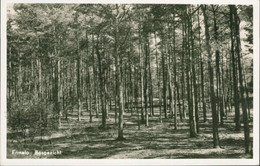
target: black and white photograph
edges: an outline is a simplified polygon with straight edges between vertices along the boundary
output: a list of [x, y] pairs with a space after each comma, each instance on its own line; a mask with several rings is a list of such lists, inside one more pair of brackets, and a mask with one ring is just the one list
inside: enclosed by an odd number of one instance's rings
[[105, 165], [109, 164], [138, 165], [155, 163], [158, 165], [195, 164], [193, 158], [206, 165], [231, 164], [259, 165], [259, 9], [259, 1], [239, 1], [202, 3], [198, 1], [154, 2], [114, 2], [54, 1], [50, 3], [42, 1], [5, 1], [1, 5], [1, 42], [1, 165], [31, 165], [58, 164]]

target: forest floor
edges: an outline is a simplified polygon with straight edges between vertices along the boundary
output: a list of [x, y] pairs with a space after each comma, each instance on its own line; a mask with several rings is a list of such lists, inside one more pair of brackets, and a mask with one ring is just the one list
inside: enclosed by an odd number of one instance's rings
[[[252, 158], [252, 155], [244, 155], [244, 136], [242, 126], [240, 132], [234, 131], [235, 125], [231, 114], [229, 118], [224, 120], [224, 125], [219, 127], [220, 144], [221, 148], [217, 149], [213, 149], [212, 128], [212, 124], [210, 119], [206, 122], [200, 121], [200, 132], [196, 138], [190, 138], [188, 119], [184, 119], [182, 123], [178, 118], [178, 127], [175, 131], [173, 118], [163, 119], [163, 123], [159, 123], [159, 110], [155, 107], [155, 116], [149, 117], [149, 127], [145, 127], [143, 123], [138, 131], [138, 121], [136, 112], [133, 116], [127, 112], [124, 113], [124, 136], [125, 140], [121, 141], [116, 140], [117, 136], [117, 131], [118, 125], [114, 125], [114, 118], [113, 111], [110, 111], [107, 121], [108, 128], [104, 130], [99, 127], [101, 123], [101, 114], [99, 118], [93, 117], [93, 122], [89, 124], [89, 116], [87, 112], [83, 112], [82, 120], [77, 122], [77, 113], [75, 110], [69, 117], [69, 122], [63, 120], [61, 128], [57, 131], [53, 132], [50, 136], [44, 136], [42, 142], [37, 136], [33, 142], [27, 141], [19, 141], [12, 139], [8, 139], [7, 146], [7, 158], [49, 158], [78, 159], [100, 159], [104, 158], [117, 159], [124, 159], [128, 158], [137, 159], [150, 159], [161, 158], [165, 159], [188, 158]], [[43, 151], [61, 151], [61, 154], [55, 155], [41, 155], [39, 156], [34, 154], [34, 150]], [[18, 154], [12, 154], [13, 150], [18, 151], [28, 151], [30, 155]], [[250, 122], [251, 138], [252, 141], [252, 122]], [[208, 113], [208, 117], [212, 116]]]

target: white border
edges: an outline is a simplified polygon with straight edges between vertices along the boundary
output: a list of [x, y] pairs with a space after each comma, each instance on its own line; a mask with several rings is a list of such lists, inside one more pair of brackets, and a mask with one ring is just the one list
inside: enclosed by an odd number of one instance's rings
[[[186, 165], [190, 164], [195, 165], [259, 165], [259, 0], [216, 0], [212, 1], [206, 0], [144, 0], [141, 1], [137, 0], [112, 0], [114, 1], [108, 0], [68, 0], [70, 1], [60, 0], [51, 1], [45, 0], [1, 0], [1, 83], [1, 100], [0, 104], [1, 108], [1, 142], [0, 146], [1, 148], [0, 165]], [[6, 10], [7, 3], [146, 3], [153, 4], [153, 3], [168, 4], [230, 4], [253, 5], [254, 23], [253, 31], [254, 41], [253, 67], [254, 73], [254, 96], [253, 100], [254, 108], [254, 113], [253, 130], [254, 134], [253, 139], [254, 146], [253, 153], [254, 151], [253, 159], [6, 159], [6, 77], [6, 59], [6, 42], [7, 44], [6, 35]]]

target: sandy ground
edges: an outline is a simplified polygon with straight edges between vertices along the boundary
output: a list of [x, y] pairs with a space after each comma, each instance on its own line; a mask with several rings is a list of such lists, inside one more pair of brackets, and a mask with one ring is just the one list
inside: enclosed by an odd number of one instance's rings
[[[131, 113], [124, 113], [124, 133], [125, 141], [117, 141], [117, 125], [114, 124], [114, 116], [112, 110], [109, 114], [109, 118], [107, 119], [108, 129], [104, 130], [99, 128], [101, 121], [93, 116], [93, 122], [89, 124], [89, 116], [87, 112], [83, 113], [82, 121], [78, 122], [75, 110], [69, 118], [68, 122], [62, 120], [62, 126], [59, 130], [55, 131], [49, 136], [44, 136], [41, 143], [40, 137], [36, 137], [32, 143], [30, 140], [18, 140], [8, 139], [7, 148], [7, 158], [57, 158], [70, 159], [74, 158], [81, 159], [99, 159], [103, 158], [120, 159], [132, 158], [133, 159], [147, 159], [162, 158], [166, 159], [187, 158], [252, 158], [252, 155], [244, 155], [244, 140], [243, 131], [238, 132], [234, 130], [234, 124], [232, 116], [224, 121], [224, 125], [219, 127], [220, 144], [222, 148], [216, 149], [213, 148], [212, 127], [210, 118], [205, 124], [200, 120], [200, 132], [196, 138], [189, 138], [189, 132], [188, 119], [184, 119], [182, 123], [178, 118], [178, 127], [175, 131], [173, 118], [163, 119], [163, 123], [159, 123], [159, 111], [155, 110], [155, 116], [149, 117], [149, 126], [147, 127], [142, 124], [140, 131], [138, 128], [137, 113], [134, 113], [131, 117]], [[61, 151], [61, 154], [53, 155], [34, 155], [35, 150], [44, 152], [49, 151]], [[18, 154], [12, 154], [12, 150], [19, 151], [28, 151], [30, 155]], [[212, 116], [209, 113], [208, 117]], [[252, 125], [251, 130], [252, 133]]]

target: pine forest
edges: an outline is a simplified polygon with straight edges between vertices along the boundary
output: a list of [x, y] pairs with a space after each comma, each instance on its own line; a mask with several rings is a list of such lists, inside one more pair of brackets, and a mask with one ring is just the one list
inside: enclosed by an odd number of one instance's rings
[[118, 159], [130, 158], [134, 159], [161, 158], [165, 159], [192, 158], [252, 158], [253, 150], [253, 6], [249, 5], [159, 4], [100, 4], [14, 3], [8, 4], [7, 13], [7, 153], [7, 158], [30, 158], [99, 159], [103, 158]]

